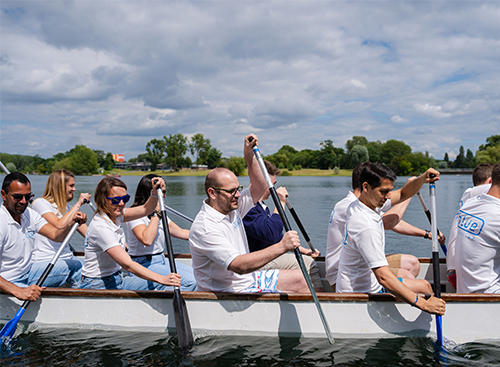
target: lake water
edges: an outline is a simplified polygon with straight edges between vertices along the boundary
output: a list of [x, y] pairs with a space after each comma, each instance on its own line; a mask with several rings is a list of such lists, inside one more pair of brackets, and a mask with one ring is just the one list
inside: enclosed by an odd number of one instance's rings
[[[324, 339], [307, 339], [259, 337], [203, 337], [196, 340], [196, 345], [187, 356], [178, 349], [175, 335], [152, 333], [122, 332], [113, 331], [36, 328], [31, 327], [13, 341], [11, 350], [1, 349], [0, 366], [81, 366], [312, 366], [433, 366], [437, 365], [460, 366], [500, 366], [500, 342], [472, 343], [457, 346], [446, 351], [439, 351], [428, 338], [349, 339], [336, 339], [333, 347]], [[278, 186], [286, 186], [290, 194], [290, 200], [309, 234], [312, 244], [324, 254], [326, 247], [326, 233], [331, 212], [335, 203], [345, 197], [351, 185], [350, 177], [293, 177], [279, 177]], [[166, 177], [167, 193], [166, 204], [192, 218], [196, 216], [204, 198], [203, 177]], [[436, 185], [437, 189], [438, 227], [446, 236], [449, 230], [461, 196], [464, 190], [472, 185], [471, 175], [459, 176], [444, 176]], [[402, 236], [389, 231], [386, 235], [386, 251], [393, 253], [407, 253], [422, 257], [431, 257], [431, 241], [420, 238]], [[431, 229], [418, 199], [414, 197], [405, 214], [404, 220], [422, 229]], [[77, 193], [86, 192], [92, 193], [101, 177], [80, 177], [76, 177]], [[34, 192], [38, 198], [42, 195], [47, 176], [30, 176]], [[132, 197], [140, 176], [123, 176], [122, 180], [126, 183]], [[174, 252], [190, 252], [186, 241], [174, 239]], [[76, 250], [83, 250], [83, 238], [76, 234], [71, 243]], [[189, 223], [171, 214], [171, 219], [184, 228], [189, 228]], [[427, 184], [422, 190], [422, 195], [429, 208], [429, 194]], [[396, 183], [396, 188], [401, 187], [407, 180], [402, 176]], [[249, 177], [240, 177], [240, 183], [247, 186]], [[90, 217], [91, 209], [85, 205], [84, 210]], [[297, 228], [290, 214], [289, 219], [293, 228]]]

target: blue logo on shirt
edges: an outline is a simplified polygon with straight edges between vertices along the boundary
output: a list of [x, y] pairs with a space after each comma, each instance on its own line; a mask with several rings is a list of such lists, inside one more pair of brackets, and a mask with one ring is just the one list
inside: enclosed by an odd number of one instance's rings
[[467, 213], [461, 210], [457, 211], [458, 221], [458, 228], [475, 236], [479, 236], [484, 226], [484, 221], [480, 218]]
[[233, 224], [233, 228], [236, 229], [240, 226], [242, 222], [240, 217], [239, 214], [235, 220], [234, 220], [232, 224]]
[[30, 239], [31, 238], [35, 235], [35, 231], [33, 230], [28, 230], [25, 234], [26, 238]]

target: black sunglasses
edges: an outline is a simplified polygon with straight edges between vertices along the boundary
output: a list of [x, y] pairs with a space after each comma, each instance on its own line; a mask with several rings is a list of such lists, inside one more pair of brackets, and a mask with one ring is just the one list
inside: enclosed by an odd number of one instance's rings
[[127, 194], [128, 195], [123, 196], [109, 197], [105, 197], [110, 200], [112, 205], [117, 205], [122, 201], [126, 204], [130, 199], [131, 196]]
[[17, 202], [21, 201], [23, 198], [27, 201], [25, 202], [31, 202], [35, 196], [36, 195], [32, 193], [23, 195], [21, 194], [13, 194], [9, 193], [7, 194], [11, 195], [14, 201]]
[[223, 191], [228, 193], [232, 195], [230, 196], [235, 196], [237, 192], [241, 192], [244, 186], [240, 185], [236, 188], [232, 189], [227, 189], [215, 187], [212, 187], [214, 190]]

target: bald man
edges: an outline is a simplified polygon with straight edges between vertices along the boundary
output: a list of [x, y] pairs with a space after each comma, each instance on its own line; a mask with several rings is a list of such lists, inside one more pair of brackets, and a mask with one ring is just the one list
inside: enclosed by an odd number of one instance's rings
[[207, 175], [205, 182], [205, 191], [207, 196], [190, 229], [189, 241], [195, 278], [200, 290], [220, 292], [290, 292], [305, 293], [309, 292], [307, 285], [299, 269], [276, 269], [259, 271], [262, 267], [279, 256], [301, 245], [296, 231], [287, 231], [280, 242], [261, 250], [250, 253], [242, 219], [246, 214], [259, 200], [267, 188], [263, 174], [253, 153], [253, 145], [258, 143], [257, 136], [252, 134], [245, 137], [244, 153], [251, 185], [243, 191], [236, 176], [229, 170], [224, 168], [216, 168]]

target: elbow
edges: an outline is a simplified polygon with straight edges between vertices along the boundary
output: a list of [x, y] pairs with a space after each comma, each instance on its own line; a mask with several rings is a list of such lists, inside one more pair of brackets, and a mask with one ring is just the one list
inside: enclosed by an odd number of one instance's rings
[[251, 272], [252, 270], [253, 269], [249, 269], [244, 263], [241, 263], [237, 261], [235, 261], [236, 259], [232, 261], [228, 267], [228, 270], [236, 273], [240, 275], [243, 275]]

